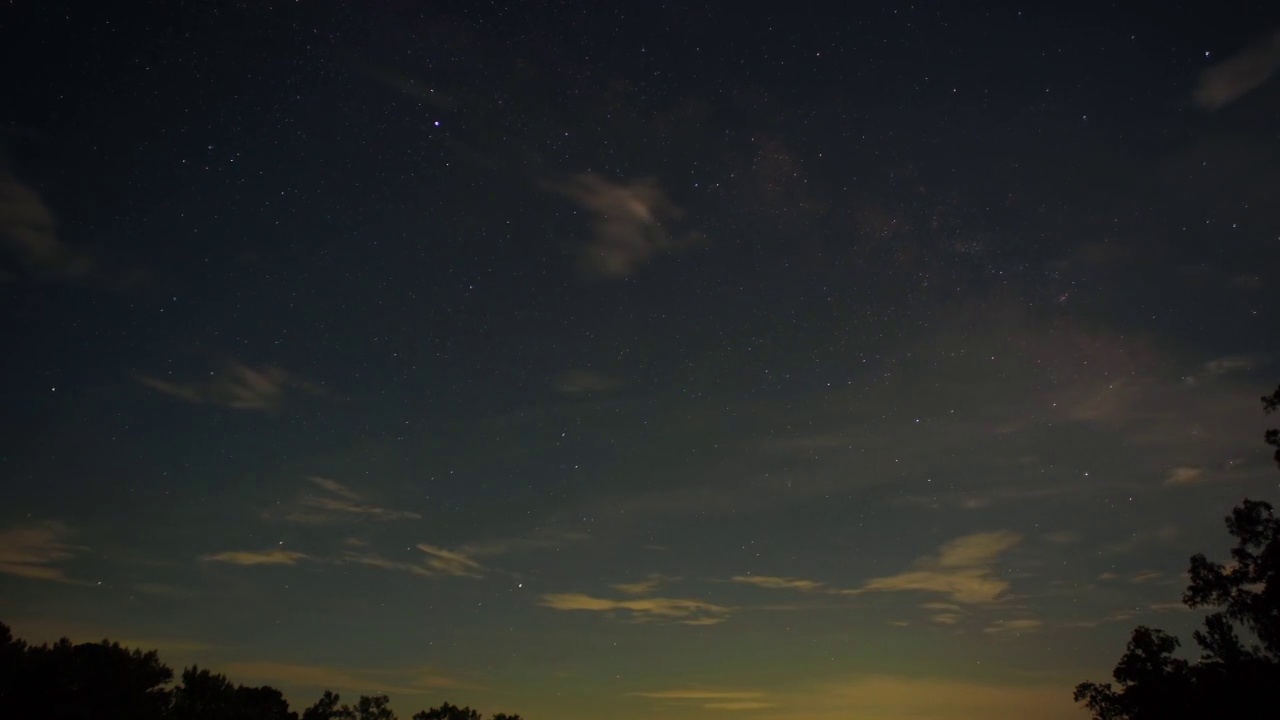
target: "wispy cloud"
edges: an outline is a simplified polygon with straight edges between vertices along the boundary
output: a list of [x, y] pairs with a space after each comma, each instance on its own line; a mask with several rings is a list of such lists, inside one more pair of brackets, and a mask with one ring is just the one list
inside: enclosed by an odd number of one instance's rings
[[0, 168], [0, 247], [11, 256], [22, 271], [37, 277], [51, 277], [72, 278], [88, 275], [92, 269], [92, 263], [88, 257], [62, 241], [58, 235], [56, 218], [37, 192], [4, 169]]
[[1145, 613], [1189, 612], [1192, 610], [1180, 602], [1163, 602], [1149, 604], [1144, 607], [1134, 606], [1114, 611], [1099, 619], [1088, 619], [1076, 621], [1068, 624], [1067, 627], [1094, 628], [1113, 623], [1129, 623]]
[[1194, 98], [1199, 105], [1210, 110], [1216, 110], [1238, 99], [1267, 81], [1280, 65], [1280, 31], [1276, 31], [1264, 39], [1217, 63], [1202, 72], [1194, 92]]
[[946, 544], [941, 547], [936, 562], [937, 566], [944, 568], [967, 568], [986, 565], [994, 561], [1001, 555], [1015, 546], [1021, 541], [1021, 536], [1015, 533], [1004, 531], [979, 533], [961, 537]]
[[419, 544], [415, 547], [421, 554], [405, 560], [388, 558], [361, 545], [355, 550], [344, 550], [331, 561], [340, 564], [358, 564], [385, 570], [408, 573], [424, 577], [444, 576], [482, 578], [486, 571], [483, 565], [461, 551], [447, 549], [427, 544]]
[[1184, 384], [1195, 385], [1235, 373], [1244, 372], [1258, 368], [1265, 360], [1264, 356], [1258, 355], [1232, 355], [1215, 358], [1205, 362], [1198, 371], [1183, 378]]
[[1048, 533], [1042, 537], [1048, 542], [1057, 545], [1067, 545], [1079, 543], [1082, 539], [1081, 535], [1078, 532], [1066, 530], [1068, 531], [1057, 531]]
[[1181, 532], [1176, 525], [1165, 525], [1153, 531], [1147, 532], [1134, 532], [1127, 538], [1121, 541], [1110, 544], [1102, 548], [1103, 553], [1129, 553], [1147, 545], [1168, 543], [1178, 538]]
[[540, 605], [557, 610], [626, 613], [634, 620], [645, 621], [665, 621], [679, 624], [698, 625], [716, 624], [727, 620], [732, 609], [701, 600], [653, 597], [649, 598], [613, 599], [595, 597], [580, 593], [543, 594], [538, 601]]
[[1205, 374], [1211, 377], [1217, 377], [1234, 372], [1251, 370], [1259, 366], [1262, 358], [1252, 355], [1234, 355], [1216, 358], [1205, 363], [1204, 368]]
[[398, 561], [392, 560], [377, 553], [365, 551], [360, 552], [344, 551], [334, 561], [339, 564], [352, 564], [363, 565], [389, 571], [403, 572], [429, 578], [434, 574], [422, 565], [414, 562]]
[[340, 482], [327, 478], [316, 476], [309, 476], [307, 480], [332, 494], [351, 501], [358, 502], [362, 499], [358, 494], [348, 488]]
[[575, 532], [536, 532], [527, 536], [513, 537], [500, 537], [477, 541], [468, 542], [458, 547], [458, 551], [472, 558], [512, 554], [550, 549], [557, 550], [569, 544], [580, 542], [590, 539], [590, 534]]
[[1183, 486], [1201, 483], [1205, 478], [1205, 473], [1203, 468], [1197, 467], [1174, 467], [1169, 472], [1164, 481], [1165, 486]]
[[731, 581], [736, 583], [754, 585], [760, 588], [794, 590], [805, 592], [813, 592], [825, 589], [825, 584], [821, 582], [799, 578], [752, 575], [731, 577]]
[[696, 235], [674, 232], [671, 226], [681, 220], [683, 213], [652, 180], [615, 183], [590, 172], [574, 176], [566, 181], [544, 183], [544, 188], [572, 200], [591, 215], [593, 238], [582, 251], [583, 267], [593, 275], [608, 278], [618, 278], [631, 275], [657, 255], [671, 252], [695, 243]]
[[1024, 618], [1026, 619], [1000, 620], [995, 621], [986, 627], [983, 632], [988, 634], [1007, 635], [1019, 635], [1037, 630], [1043, 626], [1043, 621], [1036, 619]]
[[476, 578], [483, 577], [484, 567], [464, 553], [426, 544], [420, 544], [416, 547], [428, 556], [425, 562], [426, 567], [435, 574]]
[[916, 563], [916, 569], [893, 575], [869, 580], [858, 590], [841, 591], [846, 594], [856, 594], [866, 592], [893, 592], [910, 591], [938, 593], [951, 597], [955, 602], [967, 604], [989, 603], [997, 601], [1009, 586], [1008, 582], [995, 576], [992, 565], [1001, 555], [1018, 544], [1022, 536], [1011, 532], [1000, 531], [974, 534], [956, 539], [942, 546], [936, 556], [922, 559]]
[[654, 592], [665, 582], [672, 581], [676, 579], [657, 574], [653, 574], [644, 580], [631, 583], [619, 583], [610, 586], [619, 592], [630, 595], [647, 595]]
[[206, 561], [217, 562], [246, 566], [265, 565], [296, 565], [299, 561], [309, 559], [306, 554], [279, 548], [271, 548], [266, 550], [256, 551], [227, 551], [203, 555], [201, 559]]
[[416, 77], [412, 74], [392, 67], [378, 64], [353, 54], [344, 54], [351, 66], [388, 88], [416, 99], [439, 111], [451, 111], [457, 108], [458, 104], [456, 100], [420, 78]]
[[31, 579], [65, 582], [72, 582], [60, 564], [75, 557], [84, 548], [68, 543], [72, 531], [65, 525], [55, 521], [13, 527], [0, 531], [0, 573]]
[[298, 508], [285, 515], [288, 521], [305, 524], [323, 524], [360, 521], [384, 522], [401, 520], [420, 519], [421, 515], [412, 511], [392, 509], [370, 503], [360, 494], [335, 480], [315, 476], [306, 478], [323, 492], [317, 493], [308, 493], [300, 500]]
[[250, 411], [270, 412], [279, 409], [289, 388], [295, 388], [316, 392], [316, 388], [280, 368], [272, 366], [252, 368], [236, 360], [230, 360], [223, 371], [210, 373], [210, 377], [205, 380], [189, 382], [177, 382], [144, 375], [135, 376], [141, 384], [172, 397], [195, 404], [205, 404]]

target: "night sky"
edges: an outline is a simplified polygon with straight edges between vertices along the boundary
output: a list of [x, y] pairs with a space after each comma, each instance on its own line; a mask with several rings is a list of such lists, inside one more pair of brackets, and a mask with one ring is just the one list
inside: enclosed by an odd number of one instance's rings
[[374, 1], [74, 3], [12, 0], [0, 15], [0, 618], [29, 641], [111, 639], [158, 650], [173, 667], [198, 661], [240, 682], [274, 684], [302, 707], [328, 688], [347, 694], [386, 692], [402, 716], [444, 700], [546, 720], [733, 717], [754, 720], [1083, 718], [1072, 685], [1107, 677], [1133, 626], [1144, 622], [1187, 637], [1201, 616], [1179, 605], [1189, 555], [1229, 548], [1221, 517], [1243, 498], [1280, 500], [1259, 400], [1280, 377], [1276, 268], [1280, 268], [1280, 77], [1280, 4], [1268, 2], [507, 3]]

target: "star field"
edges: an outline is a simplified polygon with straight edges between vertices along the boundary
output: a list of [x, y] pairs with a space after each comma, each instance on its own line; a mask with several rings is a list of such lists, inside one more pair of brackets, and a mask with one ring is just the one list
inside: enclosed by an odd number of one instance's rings
[[312, 2], [11, 3], [0, 11], [0, 55], [7, 69], [0, 106], [0, 428], [0, 619], [28, 640], [111, 638], [281, 690], [300, 708], [324, 691], [389, 694], [401, 714], [442, 701], [515, 709], [530, 720], [722, 715], [745, 718], [1081, 718], [1072, 685], [1105, 674], [1138, 623], [1186, 634], [1201, 618], [1180, 604], [1188, 555], [1224, 548], [1220, 517], [1244, 497], [1280, 499], [1257, 399], [1277, 381], [1273, 269], [1280, 266], [1279, 12], [1265, 3], [873, 3], [849, 7], [634, 3]]

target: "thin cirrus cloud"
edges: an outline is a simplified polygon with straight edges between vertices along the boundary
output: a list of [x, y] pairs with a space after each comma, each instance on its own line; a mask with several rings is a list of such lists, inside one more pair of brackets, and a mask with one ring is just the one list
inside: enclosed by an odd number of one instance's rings
[[589, 274], [603, 278], [621, 278], [631, 275], [657, 256], [679, 250], [697, 242], [696, 234], [673, 232], [671, 226], [681, 220], [683, 213], [653, 180], [614, 182], [591, 173], [583, 173], [560, 182], [545, 182], [543, 188], [569, 199], [591, 215], [592, 238], [582, 250], [581, 259], [583, 267]]
[[420, 519], [421, 515], [414, 512], [383, 507], [368, 502], [362, 495], [339, 482], [328, 478], [313, 476], [306, 479], [320, 491], [306, 494], [299, 502], [297, 507], [286, 515], [285, 519], [294, 523], [315, 525], [362, 521], [379, 522]]
[[936, 556], [925, 558], [917, 562], [915, 568], [898, 574], [868, 580], [860, 589], [843, 591], [845, 595], [871, 592], [923, 592], [944, 595], [961, 604], [979, 604], [997, 602], [1009, 586], [1008, 582], [995, 576], [993, 565], [998, 558], [1021, 541], [1020, 534], [1004, 531], [969, 534], [942, 545]]
[[1043, 621], [1037, 619], [1027, 618], [1022, 619], [1004, 620], [996, 621], [984, 628], [983, 632], [987, 634], [998, 635], [1017, 635], [1034, 631], [1040, 629], [1043, 625]]
[[74, 582], [60, 565], [73, 558], [86, 548], [73, 545], [68, 542], [72, 531], [65, 525], [56, 521], [16, 526], [0, 531], [0, 573], [30, 579], [70, 583]]
[[696, 599], [667, 598], [657, 597], [618, 599], [601, 598], [579, 593], [543, 594], [538, 601], [540, 605], [556, 610], [616, 613], [625, 613], [630, 619], [640, 622], [664, 622], [688, 625], [710, 625], [724, 622], [732, 612], [731, 608]]
[[5, 159], [0, 148], [0, 258], [7, 267], [0, 267], [0, 284], [21, 280], [40, 282], [92, 283], [123, 290], [146, 278], [146, 273], [140, 269], [115, 267], [81, 247], [67, 242], [60, 236], [57, 215], [45, 202], [40, 192], [25, 182], [4, 166]]
[[0, 166], [0, 249], [9, 255], [22, 273], [39, 278], [56, 278], [69, 279], [83, 277], [93, 272], [93, 264], [90, 258], [66, 243], [59, 237], [57, 220], [38, 192]]
[[1203, 481], [1205, 474], [1203, 468], [1195, 467], [1175, 467], [1170, 470], [1164, 481], [1165, 486], [1183, 486], [1197, 484]]
[[559, 549], [569, 544], [589, 540], [591, 536], [585, 533], [567, 532], [557, 532], [551, 533], [544, 532], [522, 537], [500, 537], [487, 540], [470, 542], [459, 547], [458, 552], [473, 558], [478, 557], [530, 552], [547, 549]]
[[200, 558], [206, 561], [245, 566], [292, 566], [304, 561], [339, 565], [358, 564], [385, 570], [409, 573], [425, 577], [448, 576], [480, 578], [484, 576], [485, 567], [463, 553], [427, 544], [418, 544], [416, 549], [423, 554], [411, 560], [393, 560], [362, 548], [358, 550], [345, 550], [334, 556], [329, 557], [315, 556], [282, 548], [273, 548], [257, 551], [229, 551], [207, 554]]
[[730, 581], [741, 584], [746, 584], [768, 589], [793, 590], [804, 592], [813, 592], [826, 589], [825, 584], [818, 581], [788, 577], [746, 575], [746, 576], [733, 576]]
[[927, 602], [919, 605], [919, 607], [933, 613], [929, 618], [931, 622], [941, 625], [955, 625], [960, 623], [964, 618], [964, 610], [961, 606], [950, 603], [938, 602]]
[[365, 552], [343, 551], [335, 561], [339, 564], [356, 564], [391, 571], [407, 573], [429, 578], [433, 573], [419, 563], [395, 561], [373, 552]]
[[290, 566], [295, 565], [300, 561], [310, 559], [307, 554], [278, 548], [271, 548], [266, 550], [256, 551], [227, 551], [207, 554], [201, 557], [202, 560], [245, 566], [271, 565], [280, 566]]
[[166, 380], [146, 375], [139, 375], [135, 378], [143, 385], [166, 395], [194, 404], [204, 404], [240, 410], [263, 412], [273, 412], [280, 408], [289, 389], [302, 389], [314, 393], [318, 391], [314, 386], [277, 367], [269, 366], [254, 368], [232, 359], [223, 371], [210, 373], [209, 379], [184, 383]]
[[610, 585], [614, 590], [629, 595], [646, 595], [651, 594], [657, 590], [663, 583], [675, 580], [677, 578], [669, 578], [665, 576], [654, 574], [643, 580], [631, 583], [621, 583]]
[[424, 565], [432, 574], [478, 578], [483, 577], [484, 567], [464, 553], [426, 544], [419, 544], [416, 548], [428, 556]]
[[487, 569], [467, 553], [459, 550], [452, 550], [420, 542], [415, 549], [422, 554], [408, 560], [394, 560], [367, 549], [362, 545], [354, 545], [358, 550], [345, 550], [332, 560], [338, 564], [358, 564], [385, 570], [407, 573], [424, 577], [448, 576], [455, 577], [484, 578]]
[[1184, 383], [1190, 385], [1196, 385], [1202, 382], [1214, 380], [1232, 374], [1253, 370], [1262, 365], [1266, 358], [1261, 355], [1229, 355], [1212, 359], [1203, 363], [1199, 371], [1188, 375], [1183, 378]]
[[1275, 31], [1262, 40], [1211, 66], [1201, 73], [1193, 97], [1200, 106], [1209, 110], [1216, 110], [1242, 97], [1267, 81], [1280, 67], [1280, 31]]

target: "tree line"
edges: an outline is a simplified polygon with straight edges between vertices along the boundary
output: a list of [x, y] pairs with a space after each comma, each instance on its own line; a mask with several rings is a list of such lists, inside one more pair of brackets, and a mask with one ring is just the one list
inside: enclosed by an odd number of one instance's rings
[[[65, 638], [52, 644], [32, 645], [14, 637], [8, 626], [0, 622], [0, 716], [54, 720], [299, 720], [299, 714], [291, 709], [280, 690], [269, 686], [234, 685], [226, 676], [194, 665], [183, 670], [180, 681], [171, 687], [175, 674], [154, 652], [126, 648], [115, 642], [74, 643]], [[354, 704], [342, 703], [339, 694], [326, 690], [315, 703], [302, 711], [301, 720], [398, 720], [386, 695], [361, 695]], [[479, 711], [446, 703], [414, 714], [411, 720], [483, 720]], [[491, 720], [521, 720], [519, 715], [494, 714]]]
[[[1175, 655], [1181, 645], [1180, 639], [1161, 630], [1142, 625], [1133, 630], [1126, 649], [1113, 671], [1114, 683], [1083, 682], [1075, 688], [1074, 698], [1088, 709], [1095, 720], [1187, 720], [1207, 718], [1280, 718], [1280, 520], [1268, 502], [1246, 499], [1225, 518], [1226, 529], [1235, 540], [1229, 564], [1217, 563], [1198, 553], [1190, 559], [1189, 582], [1181, 600], [1189, 609], [1213, 608], [1192, 636], [1201, 653], [1192, 661]], [[1264, 442], [1277, 448], [1273, 459], [1280, 465], [1280, 428], [1265, 431]], [[1262, 397], [1264, 413], [1280, 411], [1280, 386], [1271, 395]]]

